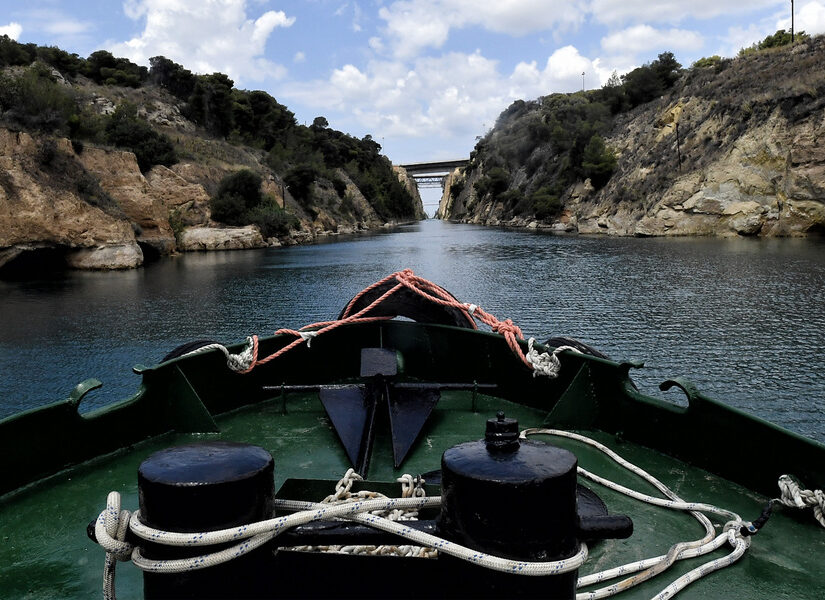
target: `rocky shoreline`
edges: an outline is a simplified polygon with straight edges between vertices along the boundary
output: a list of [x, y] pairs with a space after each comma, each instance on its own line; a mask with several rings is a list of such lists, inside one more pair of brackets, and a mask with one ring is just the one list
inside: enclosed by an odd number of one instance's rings
[[[170, 168], [159, 165], [142, 174], [134, 155], [127, 151], [93, 147], [77, 148], [67, 139], [42, 137], [0, 128], [0, 268], [39, 255], [60, 256], [68, 268], [91, 270], [129, 269], [139, 267], [149, 260], [182, 252], [246, 249], [305, 244], [333, 236], [378, 230], [399, 224], [381, 220], [354, 184], [342, 172], [353, 207], [352, 221], [341, 222], [322, 208], [308, 215], [291, 197], [283, 184], [271, 176], [263, 182], [263, 191], [297, 216], [297, 226], [286, 235], [265, 239], [257, 226], [229, 227], [210, 220], [208, 187], [240, 166], [227, 165], [218, 170], [194, 162], [181, 162]], [[332, 196], [335, 192], [318, 186], [317, 195], [330, 205], [324, 194]], [[416, 189], [412, 189], [419, 205], [417, 215], [424, 215]], [[401, 179], [410, 187], [415, 183]]]

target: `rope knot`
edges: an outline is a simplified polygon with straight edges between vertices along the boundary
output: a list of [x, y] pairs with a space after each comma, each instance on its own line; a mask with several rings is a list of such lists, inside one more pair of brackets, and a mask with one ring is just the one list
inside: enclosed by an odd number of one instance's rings
[[538, 375], [544, 375], [552, 379], [558, 377], [561, 367], [561, 363], [557, 355], [563, 351], [570, 350], [581, 354], [579, 350], [571, 346], [561, 346], [554, 349], [552, 353], [544, 352], [540, 352], [534, 348], [535, 340], [533, 337], [528, 340], [528, 351], [526, 355], [526, 360], [534, 369], [534, 377]]
[[509, 318], [502, 321], [498, 321], [492, 325], [492, 330], [497, 333], [507, 336], [509, 334], [523, 340], [523, 335], [521, 329]]
[[805, 508], [812, 507], [816, 520], [825, 528], [825, 492], [822, 490], [814, 490], [804, 489], [792, 478], [788, 475], [781, 475], [778, 481], [778, 485], [780, 489], [781, 495], [777, 500], [783, 504], [790, 507]]
[[238, 372], [246, 372], [252, 369], [256, 361], [257, 355], [257, 345], [258, 341], [257, 336], [249, 336], [246, 340], [246, 346], [239, 354], [231, 354], [223, 347], [223, 351], [226, 356], [227, 366], [232, 370]]

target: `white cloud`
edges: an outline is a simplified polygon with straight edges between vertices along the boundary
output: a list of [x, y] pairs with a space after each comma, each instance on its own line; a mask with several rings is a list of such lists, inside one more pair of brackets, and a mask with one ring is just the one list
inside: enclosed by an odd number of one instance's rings
[[451, 29], [457, 28], [478, 27], [494, 32], [517, 36], [548, 30], [565, 30], [576, 27], [583, 22], [585, 14], [578, 4], [556, 0], [504, 0], [496, 2], [478, 2], [474, 0], [399, 0], [379, 10], [379, 17], [385, 21], [384, 36], [388, 45], [392, 47], [396, 56], [402, 58], [416, 56], [423, 48], [441, 48], [447, 40]]
[[69, 18], [52, 21], [43, 25], [43, 30], [52, 35], [63, 37], [70, 37], [82, 35], [91, 31], [92, 27], [90, 23], [76, 20]]
[[601, 47], [610, 54], [627, 54], [634, 55], [662, 49], [697, 51], [704, 45], [704, 38], [699, 32], [678, 29], [660, 30], [647, 25], [638, 25], [610, 34], [601, 40]]
[[654, 3], [647, 0], [593, 0], [590, 9], [595, 20], [604, 24], [617, 25], [628, 22], [656, 22], [677, 23], [688, 18], [700, 20], [712, 18], [727, 14], [751, 13], [763, 8], [775, 6], [778, 0], [751, 0], [744, 2], [740, 0], [658, 0]]
[[22, 32], [22, 26], [18, 23], [12, 22], [4, 26], [0, 26], [0, 35], [6, 35], [13, 40], [17, 40]]
[[293, 62], [297, 64], [304, 63], [306, 60], [306, 56], [304, 52], [302, 51], [297, 51], [293, 56]]
[[776, 31], [772, 26], [763, 24], [752, 24], [747, 27], [733, 27], [729, 28], [728, 33], [725, 39], [725, 46], [717, 53], [723, 56], [735, 57], [741, 49], [749, 47]]
[[[794, 27], [795, 31], [804, 31], [808, 34], [813, 35], [825, 32], [825, 2], [819, 1], [811, 1], [796, 10], [794, 16]], [[776, 30], [781, 29], [790, 30], [791, 26], [790, 16], [779, 20], [776, 24]]]
[[477, 52], [469, 54], [454, 52], [435, 57], [423, 57], [407, 63], [396, 60], [373, 60], [363, 70], [351, 64], [335, 70], [328, 79], [292, 84], [281, 89], [281, 96], [328, 114], [337, 113], [331, 120], [350, 129], [368, 131], [377, 139], [398, 137], [471, 140], [488, 125], [492, 124], [503, 109], [517, 99], [534, 98], [554, 92], [567, 92], [582, 89], [582, 71], [586, 73], [588, 87], [594, 87], [609, 76], [597, 63], [584, 57], [572, 45], [555, 50], [541, 69], [536, 62], [521, 62], [509, 73], [501, 73], [499, 63]]
[[277, 27], [291, 27], [295, 20], [281, 11], [267, 11], [255, 19], [247, 17], [247, 0], [218, 0], [206, 3], [189, 0], [129, 0], [124, 7], [127, 15], [134, 19], [146, 19], [145, 28], [139, 36], [121, 43], [110, 43], [109, 48], [114, 55], [126, 57], [140, 64], [146, 64], [152, 56], [163, 55], [198, 73], [222, 72], [236, 80], [236, 84], [252, 81], [258, 82], [268, 79], [278, 79], [285, 76], [286, 68], [264, 57], [267, 41]]

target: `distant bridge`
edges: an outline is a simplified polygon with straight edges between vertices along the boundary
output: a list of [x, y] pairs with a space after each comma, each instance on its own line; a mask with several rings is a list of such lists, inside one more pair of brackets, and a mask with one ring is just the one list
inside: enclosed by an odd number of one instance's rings
[[407, 174], [414, 179], [419, 188], [424, 187], [439, 187], [443, 188], [447, 175], [456, 168], [465, 166], [469, 163], [469, 159], [457, 159], [440, 161], [412, 163], [397, 165], [406, 170]]

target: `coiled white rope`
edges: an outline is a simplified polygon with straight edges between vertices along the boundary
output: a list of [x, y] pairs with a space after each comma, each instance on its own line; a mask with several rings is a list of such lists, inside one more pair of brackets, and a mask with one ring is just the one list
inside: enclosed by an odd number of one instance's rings
[[554, 349], [551, 353], [545, 352], [540, 352], [534, 348], [535, 338], [528, 338], [528, 351], [525, 356], [526, 360], [534, 369], [533, 376], [544, 375], [550, 378], [557, 378], [561, 369], [561, 363], [558, 358], [558, 354], [566, 350], [570, 350], [580, 354], [583, 352], [572, 346], [560, 346]]
[[[440, 505], [440, 497], [423, 497], [412, 476], [401, 477], [405, 498], [376, 498], [374, 492], [350, 493], [353, 482], [362, 479], [351, 468], [336, 486], [336, 492], [321, 503], [275, 499], [275, 508], [297, 513], [219, 531], [192, 533], [176, 533], [149, 528], [140, 521], [140, 513], [120, 510], [120, 496], [116, 491], [109, 494], [106, 508], [97, 519], [95, 530], [98, 542], [106, 551], [103, 589], [106, 600], [115, 599], [114, 576], [116, 561], [131, 559], [136, 566], [146, 571], [172, 573], [206, 568], [239, 557], [268, 542], [288, 528], [318, 520], [347, 519], [398, 535], [420, 546], [425, 546], [496, 571], [538, 576], [566, 573], [579, 568], [587, 559], [588, 549], [583, 543], [578, 553], [567, 559], [548, 562], [516, 561], [493, 556], [464, 547], [390, 519], [399, 517], [399, 511], [407, 512]], [[666, 498], [649, 496], [605, 479], [579, 467], [578, 474], [618, 492], [647, 503], [665, 508], [690, 512], [706, 530], [702, 539], [674, 544], [666, 554], [630, 563], [579, 578], [577, 587], [581, 588], [631, 574], [620, 582], [593, 591], [577, 593], [576, 600], [595, 600], [612, 596], [655, 577], [679, 560], [702, 556], [729, 544], [734, 548], [727, 556], [707, 562], [678, 578], [661, 591], [653, 600], [670, 598], [691, 583], [710, 573], [735, 563], [750, 547], [751, 537], [742, 534], [742, 528], [754, 528], [734, 512], [704, 503], [686, 502], [656, 478], [595, 440], [578, 434], [559, 430], [534, 428], [523, 430], [521, 437], [540, 434], [569, 438], [594, 447], [659, 490]], [[152, 560], [144, 558], [139, 549], [124, 541], [127, 527], [140, 538], [173, 546], [196, 547], [237, 541], [234, 546], [215, 553], [177, 560]], [[802, 490], [789, 476], [782, 476], [779, 483], [782, 497], [775, 500], [790, 506], [811, 507], [822, 524], [823, 491]], [[703, 511], [729, 519], [720, 535], [716, 535], [713, 525]]]
[[224, 562], [231, 557], [240, 556], [268, 541], [289, 528], [313, 521], [345, 518], [397, 534], [415, 543], [435, 547], [440, 551], [494, 570], [538, 576], [567, 572], [578, 568], [588, 556], [585, 545], [574, 557], [557, 561], [545, 562], [518, 561], [496, 557], [467, 548], [373, 514], [364, 514], [377, 510], [392, 510], [398, 508], [421, 508], [440, 505], [440, 497], [363, 500], [338, 504], [326, 504], [298, 501], [276, 500], [275, 507], [284, 510], [295, 510], [299, 512], [238, 527], [209, 532], [191, 533], [179, 533], [156, 530], [141, 523], [139, 510], [133, 513], [130, 522], [130, 530], [140, 538], [173, 546], [197, 547], [241, 540], [247, 540], [220, 552], [192, 558], [157, 561], [144, 559], [137, 547], [132, 552], [132, 561], [140, 568], [147, 571], [171, 573], [200, 569]]
[[[647, 481], [668, 497], [659, 498], [640, 493], [600, 477], [578, 466], [578, 474], [618, 492], [638, 500], [661, 507], [689, 512], [702, 524], [706, 532], [705, 537], [699, 540], [674, 544], [665, 555], [631, 563], [615, 568], [579, 578], [578, 588], [585, 587], [632, 573], [636, 574], [617, 583], [594, 591], [576, 594], [577, 600], [594, 600], [612, 596], [650, 579], [663, 572], [678, 560], [700, 556], [716, 550], [727, 542], [735, 547], [728, 556], [704, 564], [676, 580], [656, 596], [655, 600], [663, 600], [672, 596], [697, 579], [709, 573], [734, 563], [742, 556], [750, 544], [750, 537], [741, 536], [740, 527], [748, 525], [736, 513], [704, 503], [685, 502], [659, 480], [639, 467], [629, 462], [607, 447], [591, 438], [570, 432], [551, 429], [532, 428], [524, 430], [521, 437], [540, 434], [568, 438], [584, 443], [599, 450], [621, 466]], [[730, 520], [726, 525], [723, 533], [717, 536], [711, 522], [700, 511], [716, 514]]]

